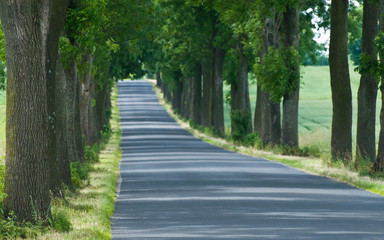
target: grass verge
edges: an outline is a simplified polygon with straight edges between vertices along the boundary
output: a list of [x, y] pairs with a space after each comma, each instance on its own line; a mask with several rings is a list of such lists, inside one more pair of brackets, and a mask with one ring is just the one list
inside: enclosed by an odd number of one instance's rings
[[339, 181], [344, 182], [365, 190], [384, 196], [384, 177], [373, 177], [367, 174], [364, 174], [365, 170], [363, 169], [361, 173], [354, 171], [352, 167], [348, 167], [341, 164], [329, 164], [330, 162], [325, 155], [323, 159], [311, 157], [302, 157], [282, 155], [267, 151], [255, 149], [254, 147], [246, 147], [237, 145], [227, 139], [218, 138], [210, 135], [203, 132], [197, 130], [190, 126], [189, 122], [184, 121], [177, 115], [173, 111], [170, 105], [164, 99], [161, 92], [158, 88], [154, 87], [156, 93], [160, 102], [169, 114], [184, 128], [196, 137], [208, 143], [225, 149], [256, 157], [260, 157], [284, 164], [311, 174], [328, 177]]
[[[112, 112], [111, 125], [112, 133], [109, 140], [100, 153], [98, 162], [92, 165], [88, 180], [82, 183], [84, 185], [75, 193], [66, 191], [64, 199], [54, 200], [52, 203], [52, 212], [55, 217], [54, 222], [58, 222], [65, 228], [66, 223], [65, 218], [69, 220], [72, 226], [69, 231], [65, 231], [51, 230], [38, 237], [41, 239], [111, 239], [111, 224], [110, 219], [114, 211], [114, 206], [116, 194], [116, 185], [119, 172], [119, 162], [121, 158], [121, 151], [119, 147], [121, 133], [119, 119], [119, 113], [117, 105], [117, 89], [115, 86], [112, 96], [112, 104], [113, 108]], [[59, 222], [62, 216], [64, 222]], [[55, 228], [60, 230], [60, 226]]]

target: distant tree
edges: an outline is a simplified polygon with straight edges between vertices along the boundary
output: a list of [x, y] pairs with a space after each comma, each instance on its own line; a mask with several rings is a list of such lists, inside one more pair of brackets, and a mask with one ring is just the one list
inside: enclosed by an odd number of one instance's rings
[[340, 159], [346, 161], [351, 160], [352, 156], [352, 96], [350, 84], [347, 47], [348, 47], [348, 0], [332, 0], [331, 5], [331, 26], [330, 43], [329, 56], [330, 70], [333, 108], [331, 146], [332, 158], [335, 160]]

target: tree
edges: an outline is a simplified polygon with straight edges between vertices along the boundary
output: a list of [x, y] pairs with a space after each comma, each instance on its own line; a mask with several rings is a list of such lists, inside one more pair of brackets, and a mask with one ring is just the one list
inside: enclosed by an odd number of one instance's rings
[[376, 49], [379, 54], [380, 61], [375, 70], [375, 71], [379, 76], [381, 82], [380, 85], [380, 89], [382, 97], [381, 101], [380, 122], [380, 132], [379, 137], [378, 152], [373, 166], [371, 171], [378, 172], [384, 172], [384, 83], [384, 71], [383, 73], [384, 65], [384, 0], [379, 0], [379, 28], [380, 32], [375, 40]]
[[5, 49], [4, 40], [4, 36], [1, 24], [1, 20], [0, 22], [0, 91], [5, 90], [6, 75], [5, 68]]
[[[378, 82], [375, 75], [367, 72], [362, 72], [361, 75], [360, 84], [358, 92], [358, 110], [356, 144], [356, 158], [367, 159], [374, 161], [376, 154], [376, 140], [375, 136], [376, 114], [376, 106]], [[378, 28], [378, 2], [374, 1], [364, 0], [363, 15], [362, 42], [362, 57], [370, 58], [370, 61], [377, 61], [377, 54], [374, 50], [374, 40], [377, 34]]]
[[1, 0], [0, 15], [4, 32], [6, 46], [7, 72], [7, 114], [6, 133], [7, 137], [6, 148], [6, 166], [4, 190], [7, 195], [4, 203], [8, 212], [13, 211], [19, 221], [28, 220], [36, 220], [35, 217], [47, 218], [50, 214], [49, 179], [49, 165], [48, 152], [49, 116], [47, 110], [47, 82], [56, 74], [49, 67], [53, 65], [47, 63], [56, 61], [51, 54], [58, 46], [59, 37], [65, 17], [68, 1], [17, 1]]
[[331, 26], [330, 43], [329, 56], [330, 70], [333, 108], [331, 146], [332, 158], [335, 160], [340, 159], [346, 161], [351, 160], [352, 156], [352, 98], [348, 65], [348, 57], [347, 53], [348, 39], [348, 0], [332, 0], [331, 5]]

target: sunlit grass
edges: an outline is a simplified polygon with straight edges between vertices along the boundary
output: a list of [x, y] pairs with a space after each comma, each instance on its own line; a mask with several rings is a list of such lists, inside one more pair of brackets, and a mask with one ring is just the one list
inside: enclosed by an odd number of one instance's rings
[[65, 212], [73, 226], [73, 230], [66, 232], [51, 231], [38, 238], [41, 239], [111, 239], [111, 224], [110, 219], [114, 211], [114, 206], [116, 194], [116, 186], [119, 170], [119, 161], [121, 157], [121, 152], [119, 147], [121, 134], [118, 109], [116, 105], [117, 97], [117, 92], [115, 88], [112, 98], [113, 104], [113, 116], [111, 122], [111, 126], [113, 132], [109, 141], [106, 145], [104, 150], [100, 154], [100, 161], [93, 166], [93, 170], [90, 173], [88, 183], [78, 193], [72, 193], [68, 192], [64, 200], [58, 200], [53, 202], [53, 210]]

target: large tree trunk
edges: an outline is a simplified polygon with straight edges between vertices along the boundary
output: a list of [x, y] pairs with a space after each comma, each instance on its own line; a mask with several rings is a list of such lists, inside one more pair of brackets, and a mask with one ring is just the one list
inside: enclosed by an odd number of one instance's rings
[[77, 71], [77, 62], [71, 57], [68, 61], [68, 65], [66, 69], [65, 68], [66, 90], [67, 90], [65, 99], [67, 107], [66, 120], [66, 131], [68, 150], [68, 158], [69, 162], [73, 162], [78, 161], [83, 159], [82, 153], [83, 151], [83, 145], [81, 133], [81, 129], [79, 117], [79, 97], [78, 93], [79, 91], [78, 87], [79, 83]]
[[183, 89], [183, 82], [178, 80], [177, 85], [177, 87], [173, 89], [172, 100], [172, 108], [179, 114], [180, 114], [181, 108], [182, 93]]
[[161, 88], [162, 84], [160, 72], [158, 71], [156, 71], [156, 81], [157, 87]]
[[331, 29], [330, 40], [329, 59], [332, 95], [333, 111], [332, 128], [331, 147], [332, 157], [334, 160], [341, 159], [339, 160], [350, 161], [352, 158], [352, 135], [351, 131], [352, 125], [352, 98], [349, 73], [347, 49], [348, 41], [348, 0], [332, 0], [331, 11]]
[[8, 212], [13, 211], [19, 221], [30, 220], [34, 221], [36, 212], [43, 218], [50, 216], [49, 177], [49, 171], [52, 159], [49, 159], [48, 143], [50, 134], [49, 128], [53, 126], [49, 124], [48, 99], [47, 88], [48, 82], [55, 78], [55, 71], [59, 34], [63, 27], [68, 1], [51, 1], [47, 0], [23, 1], [0, 0], [0, 15], [6, 42], [7, 78], [6, 155], [6, 166], [4, 191], [7, 195], [4, 203]]
[[167, 102], [171, 103], [172, 102], [172, 98], [168, 85], [168, 83], [164, 81], [162, 81], [161, 88], [163, 93], [163, 97], [165, 98]]
[[[382, 104], [380, 116], [380, 125], [381, 129], [380, 130], [379, 140], [378, 151], [376, 159], [372, 170], [378, 172], [384, 172], [384, 86], [381, 87], [382, 99], [381, 104]], [[382, 76], [382, 80], [383, 78], [384, 76]]]
[[[382, 96], [380, 118], [380, 129], [379, 140], [378, 151], [376, 159], [374, 165], [372, 169], [373, 171], [377, 171], [384, 172], [384, 83], [383, 78], [384, 80], [384, 73], [381, 77], [381, 84], [380, 88]], [[379, 13], [379, 28], [380, 32], [384, 32], [384, 0], [380, 0]], [[384, 67], [384, 54], [383, 52], [379, 52], [380, 62], [382, 67]]]
[[[289, 58], [288, 63], [293, 63], [292, 65], [288, 66], [291, 70], [290, 75], [286, 77], [290, 78], [290, 82], [294, 87], [293, 91], [284, 97], [283, 104], [282, 135], [282, 144], [290, 146], [298, 146], [299, 142], [298, 137], [298, 114], [299, 100], [300, 78], [299, 61], [298, 56], [292, 55], [290, 51], [288, 58]], [[299, 47], [299, 12], [298, 8], [287, 8], [284, 13], [283, 28], [283, 45], [285, 48], [289, 48], [293, 47], [297, 52]]]
[[90, 112], [90, 107], [92, 99], [93, 85], [93, 78], [92, 74], [93, 68], [93, 63], [94, 57], [90, 54], [86, 54], [82, 60], [83, 68], [83, 72], [79, 73], [81, 77], [80, 86], [80, 117], [82, 132], [85, 137], [87, 145], [92, 145], [93, 143], [91, 137], [89, 122]]
[[[369, 159], [370, 161], [374, 161], [376, 154], [376, 140], [375, 136], [376, 116], [376, 106], [378, 82], [376, 78], [369, 73], [362, 73], [361, 75], [360, 84], [358, 92], [358, 111], [357, 124], [356, 147], [356, 158]], [[378, 28], [378, 4], [374, 1], [364, 0], [363, 11], [362, 47], [362, 53], [369, 57], [373, 60], [377, 60], [377, 55], [374, 49], [374, 38], [376, 37]]]
[[193, 90], [192, 97], [191, 117], [197, 124], [201, 125], [201, 114], [202, 94], [202, 69], [201, 65], [197, 65], [195, 71], [195, 75], [193, 79], [192, 86], [192, 92]]
[[213, 95], [212, 88], [212, 77], [211, 62], [208, 63], [204, 63], [202, 66], [203, 78], [203, 90], [202, 111], [202, 125], [206, 127], [211, 127], [212, 125], [212, 93]]
[[258, 134], [258, 136], [261, 136], [262, 118], [262, 108], [263, 104], [262, 99], [261, 86], [259, 85], [257, 85], [257, 91], [256, 102], [254, 118], [254, 132]]
[[242, 43], [242, 39], [239, 39], [238, 45], [239, 55], [238, 67], [237, 82], [237, 89], [235, 97], [235, 105], [233, 110], [240, 110], [243, 117], [248, 117], [246, 129], [248, 134], [252, 132], [252, 121], [250, 103], [249, 95], [248, 72], [248, 59], [244, 52], [244, 44]]
[[224, 136], [224, 119], [223, 96], [223, 69], [225, 54], [225, 50], [220, 48], [215, 48], [215, 58], [214, 64], [212, 94], [213, 98], [212, 103], [212, 115], [213, 125], [215, 130], [219, 136]]
[[278, 145], [281, 143], [281, 108], [280, 103], [276, 103], [272, 101], [270, 104], [271, 112], [271, 146]]
[[260, 137], [263, 143], [263, 145], [268, 145], [271, 141], [271, 104], [270, 97], [268, 93], [262, 90], [260, 96], [262, 105], [261, 114], [261, 124]]
[[[263, 103], [262, 112], [261, 131], [261, 139], [264, 145], [269, 143], [273, 145], [280, 144], [281, 134], [281, 116], [280, 103], [275, 103], [271, 101], [269, 93], [262, 91], [262, 98], [261, 102]], [[266, 18], [264, 23], [263, 42], [263, 54], [268, 54], [269, 47], [278, 48], [279, 39], [278, 32], [278, 28], [275, 21], [275, 9], [271, 7], [270, 12], [270, 17]]]
[[51, 189], [54, 195], [61, 195], [61, 190], [63, 184], [71, 188], [72, 186], [70, 166], [69, 157], [69, 145], [73, 143], [68, 140], [67, 132], [68, 124], [68, 117], [67, 115], [69, 106], [66, 98], [68, 93], [67, 86], [67, 81], [63, 66], [60, 58], [57, 59], [56, 75], [55, 93], [56, 99], [55, 115], [56, 119], [55, 130], [57, 155], [55, 159], [53, 159], [54, 164], [51, 170]]

